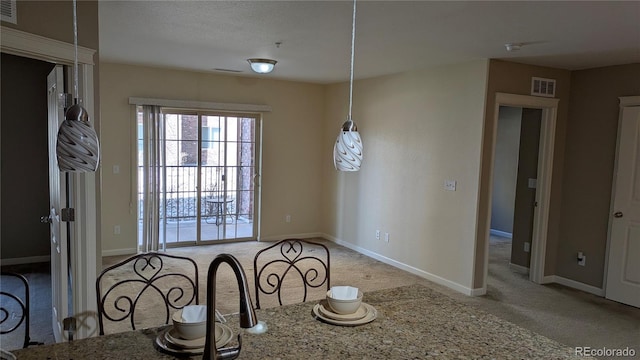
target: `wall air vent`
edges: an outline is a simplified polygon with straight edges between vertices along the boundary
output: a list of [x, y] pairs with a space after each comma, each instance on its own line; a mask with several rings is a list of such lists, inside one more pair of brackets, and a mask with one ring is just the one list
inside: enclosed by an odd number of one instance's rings
[[15, 24], [17, 24], [16, 0], [0, 0], [0, 7], [1, 21], [5, 22], [9, 22]]
[[532, 77], [531, 90], [531, 95], [535, 96], [554, 97], [555, 95], [556, 83], [556, 79], [549, 79], [534, 77]]

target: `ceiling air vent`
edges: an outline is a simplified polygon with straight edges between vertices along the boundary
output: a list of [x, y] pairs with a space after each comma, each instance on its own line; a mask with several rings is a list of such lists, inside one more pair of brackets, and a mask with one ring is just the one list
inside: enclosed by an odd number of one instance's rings
[[14, 24], [17, 24], [16, 1], [17, 0], [0, 0], [0, 8], [1, 20], [5, 22], [10, 22]]
[[552, 79], [539, 78], [537, 77], [532, 77], [531, 90], [531, 95], [535, 96], [554, 97], [555, 95], [556, 84], [556, 80]]

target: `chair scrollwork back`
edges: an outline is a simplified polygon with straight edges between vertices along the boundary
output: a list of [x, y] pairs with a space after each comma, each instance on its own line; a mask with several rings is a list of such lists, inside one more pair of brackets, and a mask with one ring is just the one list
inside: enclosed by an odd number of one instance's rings
[[29, 285], [25, 276], [17, 273], [6, 271], [2, 271], [0, 275], [2, 279], [0, 282], [3, 286], [0, 290], [0, 335], [8, 334], [14, 332], [24, 323], [25, 332], [23, 344], [23, 349], [31, 345], [29, 331]]
[[96, 280], [96, 287], [100, 336], [105, 333], [104, 329], [106, 320], [116, 323], [129, 320], [130, 329], [135, 330], [138, 323], [150, 326], [158, 326], [158, 313], [163, 314], [164, 324], [168, 324], [173, 310], [177, 310], [191, 304], [198, 304], [199, 289], [197, 264], [190, 258], [156, 252], [149, 252], [135, 255], [104, 269]]
[[284, 239], [258, 252], [254, 258], [254, 280], [256, 303], [257, 308], [261, 308], [260, 295], [262, 294], [267, 296], [272, 295], [277, 296], [278, 304], [283, 306], [283, 287], [288, 289], [287, 294], [296, 290], [288, 288], [302, 288], [302, 296], [297, 296], [302, 302], [306, 301], [310, 290], [326, 287], [326, 291], [330, 289], [330, 258], [328, 248], [322, 244], [301, 239]]

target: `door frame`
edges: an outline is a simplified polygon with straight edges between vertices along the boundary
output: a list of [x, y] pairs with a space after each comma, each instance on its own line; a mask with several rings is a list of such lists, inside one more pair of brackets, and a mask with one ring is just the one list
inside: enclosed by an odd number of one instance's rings
[[[491, 147], [491, 161], [490, 184], [493, 184], [493, 172], [499, 112], [500, 106], [506, 106], [538, 109], [542, 110], [538, 163], [538, 170], [536, 194], [536, 201], [538, 205], [535, 210], [531, 246], [531, 256], [529, 278], [532, 282], [540, 284], [550, 282], [544, 276], [547, 237], [548, 231], [550, 199], [556, 124], [559, 99], [555, 98], [545, 98], [533, 96], [504, 93], [497, 92], [495, 96], [493, 126], [492, 131], [493, 135]], [[488, 197], [488, 209], [486, 221], [487, 227], [485, 239], [484, 273], [483, 288], [486, 289], [489, 264], [489, 248], [492, 194], [493, 190], [490, 185]]]
[[[73, 187], [69, 189], [74, 203], [76, 218], [72, 225], [71, 251], [72, 275], [74, 281], [73, 302], [76, 327], [75, 338], [84, 338], [94, 335], [97, 323], [95, 318], [96, 308], [95, 280], [97, 276], [97, 270], [101, 265], [101, 259], [97, 255], [97, 244], [99, 224], [97, 213], [98, 196], [96, 182], [99, 178], [99, 173], [76, 174], [71, 173]], [[0, 52], [49, 62], [64, 65], [73, 65], [75, 58], [75, 45], [10, 28], [0, 26], [1, 37]], [[84, 47], [78, 46], [78, 67], [81, 98], [90, 118], [94, 118], [94, 78], [93, 80], [95, 50]]]

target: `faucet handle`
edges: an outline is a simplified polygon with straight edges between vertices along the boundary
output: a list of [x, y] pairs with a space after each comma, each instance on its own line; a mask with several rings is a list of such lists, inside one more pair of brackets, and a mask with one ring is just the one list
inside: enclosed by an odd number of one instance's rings
[[241, 335], [239, 333], [237, 337], [238, 342], [238, 346], [236, 347], [232, 347], [217, 349], [216, 352], [217, 354], [216, 359], [224, 359], [222, 360], [231, 359], [235, 359], [239, 356], [242, 345]]

